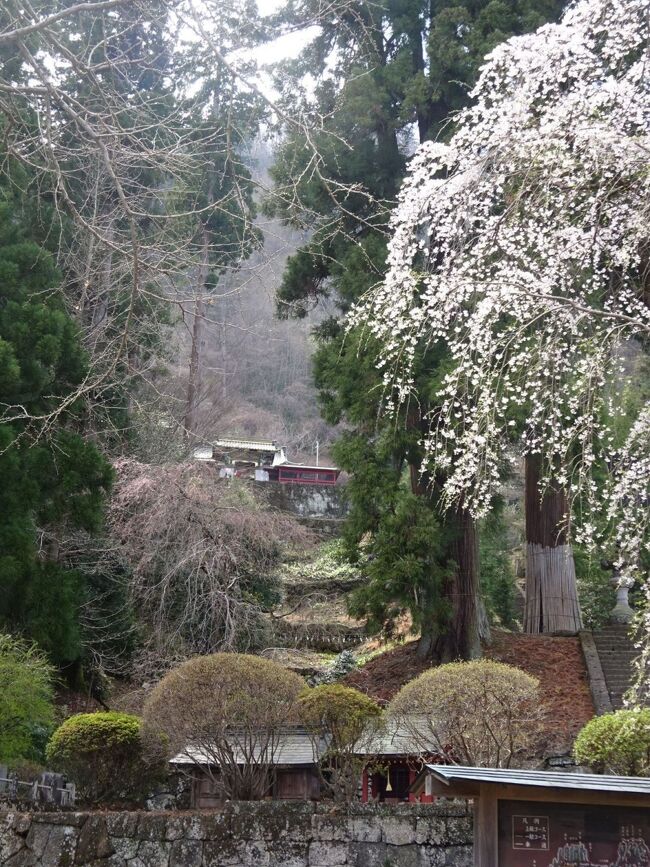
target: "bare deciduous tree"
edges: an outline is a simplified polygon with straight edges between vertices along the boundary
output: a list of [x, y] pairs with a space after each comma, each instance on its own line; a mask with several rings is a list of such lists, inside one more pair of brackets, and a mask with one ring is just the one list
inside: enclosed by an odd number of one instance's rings
[[134, 571], [129, 585], [134, 607], [145, 630], [145, 645], [164, 668], [193, 654], [252, 647], [263, 628], [260, 614], [264, 601], [272, 598], [271, 574], [286, 545], [307, 545], [310, 536], [291, 518], [261, 506], [246, 487], [219, 479], [213, 468], [201, 463], [154, 467], [127, 460], [116, 462], [117, 480], [109, 514], [110, 532]]

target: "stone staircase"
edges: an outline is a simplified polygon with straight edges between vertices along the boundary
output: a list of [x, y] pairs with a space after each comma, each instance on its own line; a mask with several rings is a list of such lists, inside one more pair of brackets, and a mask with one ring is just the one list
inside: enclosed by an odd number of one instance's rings
[[634, 661], [638, 653], [629, 634], [629, 626], [621, 623], [607, 625], [593, 632], [593, 638], [602, 669], [602, 671], [613, 710], [623, 708], [623, 696], [631, 684], [634, 672]]

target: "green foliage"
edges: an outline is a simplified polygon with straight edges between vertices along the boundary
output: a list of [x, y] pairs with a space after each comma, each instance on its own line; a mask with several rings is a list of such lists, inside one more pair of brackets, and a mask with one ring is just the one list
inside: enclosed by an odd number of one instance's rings
[[225, 797], [256, 800], [266, 796], [269, 786], [269, 771], [277, 762], [278, 738], [286, 726], [297, 721], [297, 698], [306, 684], [301, 677], [273, 661], [247, 654], [219, 653], [193, 658], [169, 672], [158, 684], [147, 699], [144, 710], [146, 732], [155, 738], [161, 733], [166, 737], [170, 754], [185, 753], [189, 746], [200, 752], [204, 759], [196, 763], [198, 772], [211, 776], [214, 768], [219, 768], [218, 780]]
[[[465, 106], [484, 54], [509, 35], [527, 32], [560, 15], [560, 0], [482, 0], [476, 3], [423, 2], [415, 0], [376, 4], [362, 0], [353, 11], [307, 3], [320, 32], [298, 59], [285, 64], [277, 81], [289, 113], [318, 112], [324, 123], [308, 142], [300, 129], [290, 128], [272, 171], [278, 195], [266, 206], [291, 224], [310, 229], [310, 240], [289, 260], [277, 298], [279, 316], [304, 316], [322, 298], [333, 297], [341, 315], [385, 274], [387, 223], [413, 142], [414, 124], [420, 140], [451, 135], [454, 111]], [[406, 407], [397, 420], [385, 421], [380, 411], [386, 393], [381, 374], [376, 368], [374, 346], [367, 334], [344, 334], [340, 318], [332, 317], [318, 327], [314, 370], [325, 419], [333, 424], [345, 421], [349, 427], [334, 451], [338, 464], [354, 473], [347, 490], [351, 508], [346, 530], [347, 554], [367, 571], [369, 583], [352, 597], [352, 612], [369, 617], [373, 628], [389, 627], [402, 612], [411, 612], [415, 628], [443, 629], [451, 614], [444, 586], [454, 571], [461, 528], [452, 515], [439, 516], [438, 479], [418, 478], [423, 453], [419, 444], [428, 424], [423, 421], [435, 408], [436, 389], [450, 362], [444, 351], [422, 347], [417, 380], [420, 406]], [[488, 529], [485, 572], [487, 603], [503, 622], [512, 621], [511, 577], [497, 539]], [[304, 8], [288, 1], [280, 19], [299, 26]], [[307, 95], [300, 82], [307, 71], [317, 80], [314, 92]], [[320, 172], [313, 171], [313, 146], [318, 147]]]
[[581, 545], [573, 544], [573, 552], [581, 610], [585, 626], [592, 629], [596, 629], [608, 623], [609, 616], [615, 604], [615, 593], [611, 583], [612, 571], [603, 567], [599, 558], [597, 552], [587, 550]]
[[[87, 359], [81, 347], [77, 329], [54, 290], [59, 278], [51, 256], [31, 240], [18, 219], [12, 192], [0, 186], [0, 388], [9, 421], [0, 422], [0, 514], [4, 515], [0, 530], [0, 623], [10, 630], [19, 629], [46, 649], [52, 660], [62, 665], [78, 660], [82, 653], [79, 614], [86, 588], [84, 576], [59, 562], [57, 537], [61, 527], [95, 532], [101, 527], [103, 498], [112, 480], [112, 470], [95, 446], [81, 437], [81, 404], [73, 398], [87, 371]], [[56, 411], [52, 422], [39, 431], [39, 420]]]
[[350, 562], [347, 557], [344, 542], [340, 539], [335, 539], [319, 545], [314, 556], [305, 561], [304, 554], [298, 558], [285, 560], [278, 571], [277, 578], [290, 584], [294, 582], [325, 585], [353, 586], [363, 579], [358, 566]]
[[356, 669], [358, 665], [357, 659], [352, 651], [347, 649], [340, 652], [335, 658], [332, 664], [322, 676], [318, 680], [318, 685], [334, 683], [342, 679]]
[[110, 711], [75, 715], [66, 720], [53, 734], [47, 746], [46, 757], [49, 764], [55, 769], [64, 773], [75, 783], [82, 798], [91, 803], [115, 799], [134, 800], [146, 795], [161, 773], [161, 750], [156, 757], [149, 751], [145, 752], [141, 731], [142, 725], [140, 718], [129, 714]]
[[270, 660], [248, 654], [230, 653], [218, 653], [193, 658], [169, 672], [155, 688], [146, 702], [144, 713], [145, 721], [165, 732], [172, 744], [183, 747], [193, 739], [190, 733], [185, 734], [186, 726], [214, 725], [219, 729], [224, 726], [253, 727], [291, 722], [294, 702], [304, 686], [304, 680], [293, 672]]
[[424, 752], [448, 754], [453, 761], [464, 765], [484, 767], [510, 767], [525, 761], [536, 737], [540, 718], [539, 681], [513, 666], [488, 660], [477, 660], [469, 662], [455, 662], [430, 669], [405, 685], [397, 694], [389, 706], [389, 713], [401, 720]]
[[595, 717], [586, 724], [578, 735], [574, 745], [574, 754], [578, 762], [590, 766], [598, 773], [608, 773], [633, 776], [650, 776], [650, 709], [635, 709], [633, 710], [621, 710]]
[[0, 762], [14, 762], [19, 759], [34, 759], [39, 757], [38, 746], [44, 735], [49, 732], [54, 721], [54, 671], [41, 651], [34, 645], [5, 634], [0, 634]]
[[323, 684], [304, 691], [299, 699], [302, 721], [310, 728], [314, 728], [327, 733], [331, 738], [331, 742], [333, 750], [342, 750], [359, 740], [370, 721], [378, 719], [383, 711], [373, 699], [356, 689], [339, 684]]
[[319, 743], [326, 742], [327, 748], [321, 760], [323, 772], [323, 782], [337, 800], [352, 800], [356, 793], [360, 772], [366, 761], [362, 747], [366, 746], [377, 732], [382, 716], [382, 710], [374, 700], [357, 690], [340, 684], [323, 684], [304, 691], [299, 698], [301, 720]]
[[370, 630], [384, 629], [389, 635], [391, 626], [405, 611], [411, 615], [414, 632], [444, 627], [450, 612], [443, 594], [444, 583], [453, 573], [453, 567], [447, 556], [445, 541], [445, 529], [427, 501], [408, 492], [399, 491], [392, 510], [383, 514], [376, 530], [365, 548], [364, 570], [367, 576], [367, 583], [353, 593], [349, 608], [355, 616], [368, 616]]

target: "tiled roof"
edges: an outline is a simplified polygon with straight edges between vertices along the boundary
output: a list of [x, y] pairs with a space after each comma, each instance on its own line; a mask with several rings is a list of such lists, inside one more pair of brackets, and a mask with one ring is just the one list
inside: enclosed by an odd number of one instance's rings
[[[255, 759], [272, 757], [273, 765], [312, 765], [317, 763], [325, 750], [325, 743], [317, 743], [308, 732], [301, 731], [279, 733], [276, 737], [272, 747], [264, 741], [258, 746], [253, 745], [242, 749], [241, 740], [239, 744], [234, 737], [231, 748], [237, 763], [244, 763], [247, 755], [252, 754]], [[180, 765], [189, 764], [208, 765], [214, 763], [214, 757], [210, 755], [210, 751], [200, 747], [194, 747], [188, 746], [185, 750], [173, 757], [170, 763]]]
[[255, 451], [269, 451], [273, 452], [280, 451], [275, 441], [255, 441], [257, 440], [223, 438], [215, 441], [213, 446], [226, 449], [247, 449]]
[[[426, 723], [424, 719], [420, 725], [415, 717], [411, 717], [407, 722], [403, 719], [399, 720], [389, 717], [377, 733], [372, 734], [359, 745], [358, 752], [362, 755], [405, 756], [403, 755], [418, 756], [423, 753], [423, 749], [431, 739], [431, 736], [426, 734]], [[436, 753], [433, 744], [427, 754]]]

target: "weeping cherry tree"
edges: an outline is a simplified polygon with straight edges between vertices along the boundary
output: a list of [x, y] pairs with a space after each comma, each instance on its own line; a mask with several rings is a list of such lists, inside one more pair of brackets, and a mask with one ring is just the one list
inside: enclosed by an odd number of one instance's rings
[[[518, 458], [515, 440], [537, 474], [528, 499], [555, 498], [552, 525], [542, 527], [527, 560], [531, 572], [526, 617], [530, 631], [549, 631], [548, 622], [579, 629], [580, 617], [569, 548], [571, 538], [594, 545], [608, 534], [621, 566], [641, 577], [648, 550], [648, 502], [650, 495], [650, 408], [641, 409], [629, 424], [614, 424], [624, 414], [622, 396], [632, 373], [630, 354], [643, 352], [650, 334], [650, 307], [648, 303], [650, 94], [648, 67], [650, 19], [644, 0], [585, 0], [571, 5], [560, 22], [501, 44], [486, 59], [469, 108], [460, 113], [457, 131], [449, 143], [425, 142], [414, 156], [393, 219], [387, 279], [353, 311], [351, 324], [364, 327], [381, 344], [380, 359], [391, 409], [417, 399], [412, 372], [418, 345], [444, 342], [454, 362], [440, 387], [425, 443], [425, 467], [444, 471], [444, 498], [450, 504], [464, 502], [476, 517], [487, 513], [508, 461]], [[650, 663], [650, 613], [644, 625]], [[566, 568], [552, 568], [552, 557], [567, 560]]]

